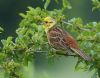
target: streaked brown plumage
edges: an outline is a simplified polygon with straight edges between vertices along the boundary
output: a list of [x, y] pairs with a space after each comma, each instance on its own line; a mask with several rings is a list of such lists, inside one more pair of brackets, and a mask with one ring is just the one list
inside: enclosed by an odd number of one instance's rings
[[44, 27], [47, 34], [47, 37], [50, 44], [51, 45], [56, 49], [62, 50], [66, 50], [74, 52], [79, 55], [86, 60], [90, 60], [91, 59], [90, 56], [86, 55], [85, 53], [81, 51], [77, 44], [76, 40], [66, 31], [66, 32], [61, 29], [60, 28], [56, 26], [56, 22], [53, 18], [49, 17], [46, 17], [44, 20], [45, 24]]

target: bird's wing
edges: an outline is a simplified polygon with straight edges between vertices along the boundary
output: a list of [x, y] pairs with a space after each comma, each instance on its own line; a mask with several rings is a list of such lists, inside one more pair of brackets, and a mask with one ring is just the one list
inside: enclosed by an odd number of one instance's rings
[[67, 46], [68, 44], [70, 48], [72, 48], [79, 49], [79, 48], [75, 39], [67, 32], [63, 32], [64, 40], [64, 41]]
[[67, 49], [65, 50], [69, 49], [73, 51], [74, 52], [79, 55], [86, 60], [90, 60], [90, 57], [85, 54], [85, 53], [80, 50], [75, 39], [67, 32], [64, 31], [59, 28], [55, 28], [51, 30], [48, 35], [49, 35], [49, 40], [52, 45], [58, 48]]
[[65, 42], [63, 34], [64, 33], [61, 29], [57, 28], [52, 29], [49, 33], [48, 32], [50, 43], [53, 44], [53, 47], [55, 44], [55, 48], [57, 45], [58, 48], [67, 49], [68, 49], [68, 45], [65, 44]]
[[66, 45], [69, 45], [69, 48], [77, 54], [79, 55], [86, 60], [89, 60], [87, 61], [91, 60], [91, 57], [87, 55], [82, 51], [80, 50], [75, 39], [67, 32], [63, 33], [65, 34], [64, 38]]

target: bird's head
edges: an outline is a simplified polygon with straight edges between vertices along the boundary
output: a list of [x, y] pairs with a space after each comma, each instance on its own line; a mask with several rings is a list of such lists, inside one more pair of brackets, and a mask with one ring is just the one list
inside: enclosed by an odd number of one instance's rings
[[43, 22], [44, 20], [44, 24], [43, 28], [44, 28], [46, 32], [51, 28], [56, 25], [56, 20], [49, 16], [45, 18], [44, 18]]

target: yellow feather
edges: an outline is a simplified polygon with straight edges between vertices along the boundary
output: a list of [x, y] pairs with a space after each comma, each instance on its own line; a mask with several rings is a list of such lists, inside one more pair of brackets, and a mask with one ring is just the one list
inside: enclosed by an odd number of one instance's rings
[[45, 23], [43, 27], [44, 28], [46, 33], [48, 32], [48, 30], [54, 26], [55, 26], [56, 22], [57, 21], [53, 19], [53, 18], [49, 16], [45, 18], [44, 17], [44, 21]]

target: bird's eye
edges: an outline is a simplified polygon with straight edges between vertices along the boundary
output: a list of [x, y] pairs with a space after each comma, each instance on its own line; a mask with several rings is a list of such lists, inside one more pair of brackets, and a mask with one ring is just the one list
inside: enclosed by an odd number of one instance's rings
[[48, 23], [46, 20], [45, 23]]

